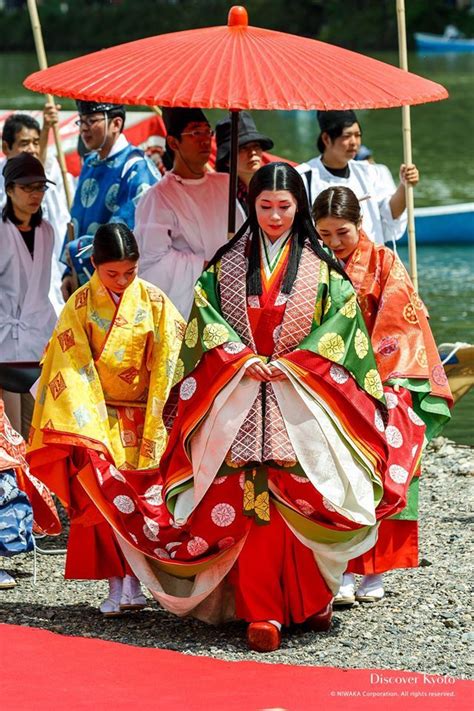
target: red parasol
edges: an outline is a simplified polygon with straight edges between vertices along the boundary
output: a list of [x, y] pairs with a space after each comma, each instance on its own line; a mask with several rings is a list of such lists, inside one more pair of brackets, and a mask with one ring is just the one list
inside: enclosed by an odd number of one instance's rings
[[[231, 191], [236, 182], [238, 111], [242, 109], [293, 110], [363, 108], [385, 108], [447, 99], [447, 91], [438, 84], [374, 59], [329, 44], [298, 36], [249, 26], [246, 8], [234, 5], [229, 12], [228, 25], [159, 35], [120, 45], [68, 61], [30, 75], [24, 82], [25, 87], [38, 92], [89, 100], [131, 104], [212, 108], [224, 108], [232, 111]], [[235, 200], [230, 199], [229, 210], [235, 209]]]

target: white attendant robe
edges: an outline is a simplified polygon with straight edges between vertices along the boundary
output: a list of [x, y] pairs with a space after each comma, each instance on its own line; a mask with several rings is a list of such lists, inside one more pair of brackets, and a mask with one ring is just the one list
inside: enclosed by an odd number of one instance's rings
[[51, 226], [45, 219], [35, 230], [34, 260], [32, 258], [18, 229], [11, 221], [0, 221], [0, 328], [0, 362], [39, 361], [56, 323], [56, 312], [50, 297], [52, 262], [52, 254], [54, 247], [54, 234]]
[[327, 188], [335, 186], [344, 186], [350, 188], [359, 199], [369, 195], [369, 199], [363, 200], [361, 204], [364, 230], [371, 240], [378, 244], [390, 243], [401, 238], [405, 232], [407, 223], [406, 209], [399, 218], [393, 219], [389, 203], [396, 187], [388, 169], [382, 174], [377, 165], [362, 161], [350, 160], [348, 164], [350, 173], [348, 178], [338, 177], [329, 172], [322, 163], [321, 156], [299, 165], [296, 169], [303, 177], [305, 188], [308, 194], [308, 182], [304, 174], [311, 170], [311, 193], [309, 197], [311, 206], [319, 194]]
[[[208, 173], [201, 179], [184, 179], [171, 172], [167, 174], [140, 199], [136, 211], [135, 233], [140, 251], [139, 276], [157, 286], [164, 291], [186, 320], [191, 310], [193, 299], [193, 286], [203, 271], [204, 265], [227, 240], [228, 200], [229, 175], [222, 173]], [[237, 202], [236, 215], [236, 230], [242, 225], [246, 216]]]

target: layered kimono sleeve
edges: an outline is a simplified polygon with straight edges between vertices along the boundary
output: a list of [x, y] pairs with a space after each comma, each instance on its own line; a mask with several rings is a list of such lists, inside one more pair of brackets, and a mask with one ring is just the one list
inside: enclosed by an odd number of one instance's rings
[[[409, 418], [409, 402], [400, 397], [400, 408], [387, 407], [384, 390], [366, 327], [352, 285], [323, 264], [311, 332], [294, 351], [284, 355], [277, 361], [290, 378], [291, 383], [309, 412], [313, 412], [315, 421], [322, 422], [327, 416], [332, 424], [325, 432], [333, 452], [337, 450], [339, 440], [344, 441], [347, 451], [351, 451], [353, 460], [358, 463], [359, 473], [354, 478], [354, 491], [360, 486], [360, 471], [365, 470], [370, 478], [374, 493], [377, 520], [395, 514], [405, 506], [408, 486], [416, 470], [422, 449], [424, 429]], [[311, 471], [311, 451], [300, 438], [299, 432], [294, 426], [299, 410], [295, 408], [287, 418], [298, 459], [306, 471]], [[349, 459], [340, 471], [347, 475], [350, 463]], [[284, 390], [285, 382], [274, 385], [276, 391]], [[284, 407], [284, 392], [276, 392]], [[331, 427], [338, 436], [330, 438]], [[315, 442], [315, 438], [307, 435], [306, 440]], [[312, 468], [318, 470], [316, 463]]]
[[379, 260], [379, 271], [381, 275], [381, 294], [371, 335], [372, 344], [376, 355], [379, 371], [383, 382], [393, 386], [405, 388], [411, 392], [415, 413], [426, 423], [426, 436], [428, 440], [437, 435], [449, 420], [452, 398], [445, 372], [441, 362], [429, 323], [426, 307], [416, 292], [405, 268], [398, 257], [387, 250], [380, 250], [377, 256]]
[[299, 345], [291, 360], [299, 361], [303, 352], [307, 352], [306, 357], [310, 354], [318, 355], [346, 369], [354, 379], [361, 389], [365, 390], [372, 398], [383, 402], [383, 388], [365, 323], [352, 285], [337, 272], [328, 269], [327, 265], [322, 261], [320, 281], [311, 332]]
[[46, 471], [40, 478], [65, 501], [68, 495], [60, 496], [64, 488], [50, 481], [47, 472], [54, 469], [53, 463], [63, 460], [64, 464], [70, 453], [70, 447], [76, 445], [96, 450], [112, 461], [112, 444], [109, 437], [108, 418], [103, 391], [89, 343], [87, 328], [87, 305], [90, 289], [86, 285], [73, 294], [65, 306], [50, 340], [42, 364], [42, 372], [37, 391], [37, 396], [32, 422], [28, 455], [31, 470], [35, 473], [40, 467]]

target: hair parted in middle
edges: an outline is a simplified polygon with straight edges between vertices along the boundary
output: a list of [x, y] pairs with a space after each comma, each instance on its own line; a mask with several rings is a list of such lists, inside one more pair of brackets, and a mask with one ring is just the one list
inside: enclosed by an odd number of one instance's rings
[[139, 251], [135, 236], [128, 226], [122, 223], [108, 223], [99, 227], [94, 236], [92, 256], [96, 267], [109, 262], [128, 260], [135, 262], [139, 260]]
[[209, 265], [216, 263], [239, 239], [244, 238], [250, 231], [251, 239], [247, 277], [247, 294], [252, 295], [262, 295], [262, 287], [260, 265], [260, 228], [258, 223], [255, 204], [258, 197], [263, 191], [277, 191], [284, 190], [290, 192], [296, 201], [297, 207], [292, 229], [289, 259], [282, 285], [282, 292], [289, 294], [295, 280], [304, 244], [308, 245], [319, 258], [347, 279], [347, 275], [337, 261], [329, 254], [325, 250], [320, 242], [311, 218], [308, 200], [303, 181], [298, 172], [291, 166], [284, 162], [274, 162], [263, 166], [255, 173], [250, 182], [248, 192], [248, 202], [249, 216], [232, 240], [219, 250], [211, 261]]
[[360, 203], [354, 192], [350, 188], [343, 186], [334, 186], [326, 189], [319, 194], [313, 203], [312, 212], [313, 218], [315, 223], [327, 217], [334, 217], [346, 220], [356, 225], [360, 224], [362, 217]]

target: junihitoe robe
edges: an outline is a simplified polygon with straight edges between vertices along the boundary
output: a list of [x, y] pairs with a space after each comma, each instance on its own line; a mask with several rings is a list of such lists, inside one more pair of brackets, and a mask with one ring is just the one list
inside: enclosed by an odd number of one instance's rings
[[[160, 465], [162, 480], [122, 480], [106, 463], [96, 458], [94, 471], [80, 477], [83, 484], [101, 503], [102, 511], [116, 531], [131, 567], [164, 607], [178, 614], [192, 613], [213, 622], [233, 614], [248, 619], [273, 619], [272, 597], [279, 597], [280, 622], [301, 622], [332, 598], [349, 559], [369, 549], [375, 542], [378, 521], [404, 508], [407, 488], [416, 468], [425, 430], [409, 418], [410, 393], [404, 395], [406, 406], [388, 411], [366, 328], [350, 283], [321, 260], [305, 245], [291, 294], [280, 291], [288, 259], [288, 244], [268, 277], [262, 271], [263, 295], [246, 297], [246, 239], [241, 239], [213, 266], [206, 270], [196, 285], [194, 303], [176, 370], [176, 385], [167, 404], [167, 415], [178, 402], [170, 439]], [[246, 376], [246, 367], [258, 358], [272, 362], [288, 376], [286, 381], [262, 384]], [[279, 577], [285, 579], [277, 594], [272, 585]], [[255, 574], [265, 581], [252, 588]]]

